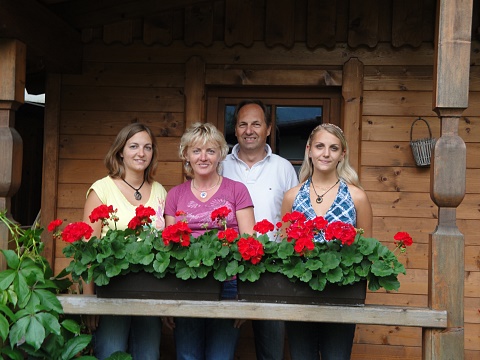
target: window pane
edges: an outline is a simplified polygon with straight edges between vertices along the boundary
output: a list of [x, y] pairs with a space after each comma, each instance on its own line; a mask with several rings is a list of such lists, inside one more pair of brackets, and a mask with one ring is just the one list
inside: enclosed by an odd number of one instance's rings
[[235, 125], [234, 118], [235, 106], [233, 105], [228, 105], [226, 106], [225, 107], [225, 138], [230, 149], [229, 153], [230, 152], [234, 145], [238, 142], [235, 135]]
[[305, 146], [309, 135], [314, 127], [322, 123], [322, 108], [310, 106], [277, 106], [275, 115], [276, 123], [276, 153], [285, 158], [291, 160], [302, 160], [304, 157]]

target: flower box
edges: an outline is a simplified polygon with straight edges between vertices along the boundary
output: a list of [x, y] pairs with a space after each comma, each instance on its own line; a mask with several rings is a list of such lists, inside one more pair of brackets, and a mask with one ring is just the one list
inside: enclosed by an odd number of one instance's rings
[[[65, 270], [75, 282], [81, 280], [101, 286], [112, 280], [108, 287], [99, 290], [99, 296], [163, 299], [186, 299], [219, 300], [221, 283], [235, 275], [239, 281], [251, 281], [255, 284], [240, 283], [240, 300], [314, 304], [335, 304], [360, 305], [364, 303], [367, 282], [340, 287], [337, 283], [348, 283], [355, 277], [368, 280], [368, 290], [375, 291], [384, 287], [386, 291], [399, 289], [398, 274], [406, 274], [405, 268], [395, 254], [396, 249], [403, 253], [413, 242], [407, 232], [398, 232], [395, 236], [395, 250], [391, 251], [377, 239], [364, 237], [363, 230], [339, 221], [328, 223], [322, 216], [308, 221], [303, 213], [295, 212], [286, 214], [276, 226], [277, 236], [282, 237], [282, 226], [286, 226], [286, 237], [271, 242], [266, 233], [275, 230], [275, 226], [265, 219], [254, 225], [254, 235], [240, 234], [234, 229], [226, 226], [226, 218], [231, 210], [224, 206], [212, 212], [210, 219], [218, 224], [219, 228], [208, 229], [196, 238], [191, 235], [192, 231], [184, 219], [159, 231], [150, 223], [155, 212], [152, 208], [139, 206], [127, 229], [121, 230], [115, 229], [118, 218], [112, 206], [102, 205], [92, 211], [90, 218], [92, 222], [101, 221], [104, 227], [109, 221], [115, 224], [102, 238], [91, 236], [93, 229], [83, 222], [69, 224], [60, 232], [61, 220], [53, 220], [48, 229], [54, 232], [54, 240], [62, 239], [70, 243], [62, 252], [72, 260]], [[312, 290], [308, 284], [300, 281], [308, 277], [327, 280], [327, 287], [322, 291]], [[122, 271], [138, 272], [145, 271], [149, 279], [141, 281], [120, 277]], [[316, 235], [321, 235], [325, 241], [315, 241]], [[250, 285], [260, 289], [248, 290]], [[212, 278], [202, 280], [207, 274]], [[288, 279], [296, 279], [293, 285]], [[213, 285], [215, 290], [206, 290]], [[322, 287], [318, 283], [314, 289]], [[269, 278], [278, 275], [273, 281]]]
[[177, 277], [173, 274], [167, 274], [164, 278], [160, 279], [149, 273], [142, 271], [136, 273], [132, 272], [111, 278], [109, 285], [99, 286], [96, 287], [96, 293], [98, 298], [124, 298], [147, 299], [195, 300], [208, 300], [212, 301], [220, 299], [221, 283], [217, 281], [211, 276], [201, 279], [193, 279], [183, 280]]
[[262, 274], [258, 280], [254, 282], [246, 281], [238, 281], [238, 296], [239, 300], [254, 302], [279, 303], [296, 304], [311, 304], [324, 305], [328, 304], [339, 305], [350, 305], [361, 306], [365, 304], [367, 282], [364, 280], [351, 285], [341, 286], [334, 284], [328, 283], [323, 291], [312, 290], [308, 284], [300, 281], [293, 282], [287, 277], [280, 273], [271, 273], [267, 272]]

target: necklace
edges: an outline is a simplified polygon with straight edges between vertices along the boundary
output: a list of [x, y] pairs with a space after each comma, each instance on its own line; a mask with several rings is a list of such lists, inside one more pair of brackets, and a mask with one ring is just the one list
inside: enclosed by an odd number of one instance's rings
[[142, 187], [144, 185], [145, 179], [145, 177], [140, 187], [136, 188], [134, 187], [130, 184], [124, 179], [122, 178], [123, 181], [130, 187], [134, 190], [135, 190], [134, 197], [137, 200], [141, 200], [142, 198], [142, 196], [140, 192], [139, 191]]
[[315, 200], [317, 204], [321, 204], [323, 201], [323, 197], [333, 188], [339, 183], [340, 179], [337, 180], [336, 183], [327, 190], [321, 195], [317, 195], [319, 194], [317, 193], [314, 185], [313, 180], [314, 179], [310, 178], [311, 184], [316, 196], [317, 196], [317, 199]]
[[210, 188], [209, 189], [201, 190], [196, 187], [194, 183], [194, 180], [192, 180], [192, 185], [194, 189], [200, 192], [200, 196], [203, 200], [204, 199], [207, 197], [207, 192], [215, 188], [220, 182], [221, 177], [219, 175], [217, 183]]

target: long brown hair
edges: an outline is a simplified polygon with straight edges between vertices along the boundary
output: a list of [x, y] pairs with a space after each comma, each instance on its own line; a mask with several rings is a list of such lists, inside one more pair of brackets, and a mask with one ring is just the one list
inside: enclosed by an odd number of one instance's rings
[[106, 155], [104, 159], [104, 163], [109, 172], [109, 176], [113, 178], [120, 178], [124, 179], [125, 175], [125, 168], [122, 157], [120, 155], [124, 148], [127, 141], [137, 133], [144, 131], [149, 135], [152, 143], [152, 158], [150, 163], [146, 169], [144, 175], [147, 182], [151, 183], [154, 179], [153, 177], [157, 166], [158, 156], [158, 148], [154, 134], [149, 127], [141, 123], [132, 123], [121, 129]]

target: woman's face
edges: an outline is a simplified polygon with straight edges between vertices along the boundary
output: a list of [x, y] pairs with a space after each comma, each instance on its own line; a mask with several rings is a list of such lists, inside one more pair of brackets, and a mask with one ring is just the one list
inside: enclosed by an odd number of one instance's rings
[[336, 168], [339, 161], [343, 160], [345, 152], [342, 148], [341, 142], [339, 138], [325, 130], [321, 130], [316, 132], [312, 139], [311, 145], [307, 147], [309, 152], [309, 156], [312, 160], [314, 168], [320, 171], [328, 171]]
[[130, 170], [137, 171], [145, 171], [150, 164], [153, 156], [153, 146], [152, 141], [150, 137], [146, 131], [141, 131], [132, 136], [130, 139], [128, 139], [120, 155], [123, 159], [123, 161], [126, 171]]
[[195, 175], [203, 176], [207, 176], [216, 173], [218, 165], [220, 161], [220, 148], [216, 143], [209, 142], [204, 145], [200, 144], [194, 144], [188, 147], [186, 157], [187, 161], [189, 161], [193, 171]]

